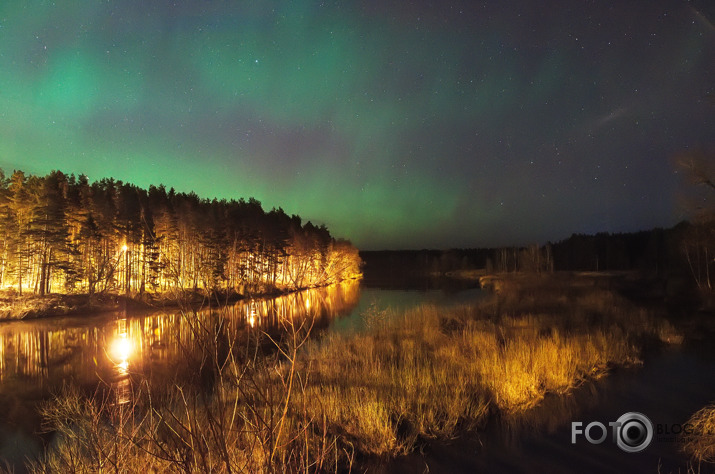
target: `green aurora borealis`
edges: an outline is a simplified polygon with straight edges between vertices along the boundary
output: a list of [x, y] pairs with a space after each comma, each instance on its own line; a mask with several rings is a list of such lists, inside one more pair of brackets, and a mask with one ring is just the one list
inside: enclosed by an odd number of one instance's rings
[[196, 1], [5, 1], [0, 4], [0, 168], [45, 174], [54, 168], [95, 178], [112, 177], [140, 185], [159, 184], [211, 198], [257, 197], [268, 209], [279, 206], [329, 228], [362, 248], [413, 248], [520, 244], [564, 238], [573, 232], [624, 231], [673, 224], [682, 217], [676, 199], [679, 177], [673, 171], [671, 156], [689, 148], [715, 145], [715, 107], [707, 98], [715, 92], [715, 29], [706, 6], [682, 1], [599, 2], [576, 6], [569, 2], [344, 2], [278, 1], [242, 2]]

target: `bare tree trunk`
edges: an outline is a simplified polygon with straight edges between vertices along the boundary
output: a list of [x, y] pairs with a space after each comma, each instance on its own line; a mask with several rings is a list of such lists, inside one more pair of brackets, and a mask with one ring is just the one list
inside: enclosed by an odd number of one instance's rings
[[44, 250], [41, 255], [40, 267], [39, 288], [39, 295], [44, 297], [45, 293], [46, 283], [47, 259], [47, 252], [48, 251]]
[[22, 290], [22, 284], [23, 286], [22, 277], [23, 270], [22, 267], [22, 259], [21, 252], [18, 256], [18, 283], [19, 295], [21, 296], [23, 295]]

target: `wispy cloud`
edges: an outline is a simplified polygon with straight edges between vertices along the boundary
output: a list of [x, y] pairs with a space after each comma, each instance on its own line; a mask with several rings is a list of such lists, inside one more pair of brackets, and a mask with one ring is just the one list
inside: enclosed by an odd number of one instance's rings
[[620, 107], [607, 114], [599, 117], [594, 120], [591, 125], [591, 131], [596, 131], [610, 123], [626, 115], [628, 111], [628, 107]]

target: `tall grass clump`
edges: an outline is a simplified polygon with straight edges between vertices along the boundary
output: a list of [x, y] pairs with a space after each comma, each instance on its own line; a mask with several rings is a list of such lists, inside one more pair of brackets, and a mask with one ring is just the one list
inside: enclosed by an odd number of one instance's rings
[[567, 282], [536, 279], [508, 281], [500, 287], [500, 292], [476, 304], [446, 310], [423, 306], [400, 314], [388, 311], [370, 315], [366, 330], [348, 334], [332, 333], [309, 343], [299, 357], [301, 370], [312, 375], [306, 395], [314, 401], [307, 407], [311, 417], [322, 419], [360, 452], [381, 456], [394, 456], [410, 450], [420, 439], [453, 437], [461, 430], [480, 427], [490, 415], [500, 417], [520, 413], [538, 404], [547, 393], [565, 394], [586, 380], [602, 376], [613, 366], [638, 364], [641, 342], [658, 338], [664, 327], [653, 317], [611, 292], [580, 281]]
[[689, 419], [687, 423], [691, 428], [691, 433], [687, 435], [686, 440], [683, 446], [683, 450], [695, 460], [699, 462], [715, 463], [715, 404], [711, 404], [703, 408], [697, 412]]
[[452, 436], [458, 426], [473, 425], [482, 421], [488, 405], [465, 357], [457, 348], [446, 344], [446, 335], [440, 330], [438, 311], [430, 306], [417, 311], [388, 317], [367, 332], [347, 335], [330, 334], [321, 341], [312, 343], [303, 354], [302, 360], [313, 381], [308, 393], [314, 401], [310, 407], [312, 417], [327, 418], [329, 424], [338, 427], [342, 436], [361, 452], [380, 456], [400, 454], [410, 450], [419, 436], [444, 437]]

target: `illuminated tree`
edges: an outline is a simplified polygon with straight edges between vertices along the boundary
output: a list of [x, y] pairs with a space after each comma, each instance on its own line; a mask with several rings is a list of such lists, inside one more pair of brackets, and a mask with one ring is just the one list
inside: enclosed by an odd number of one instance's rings
[[148, 191], [127, 183], [107, 178], [90, 184], [85, 176], [68, 176], [54, 170], [47, 177], [28, 176], [17, 170], [9, 180], [0, 173], [0, 283], [17, 287], [20, 293], [28, 289], [41, 295], [64, 287], [64, 291], [135, 293], [177, 291], [234, 292], [245, 293], [306, 288], [324, 285], [360, 275], [360, 261], [356, 249], [346, 241], [334, 241], [326, 227], [302, 222], [299, 216], [289, 216], [280, 208], [264, 212], [260, 202], [254, 199], [234, 201], [201, 199], [194, 193], [185, 194], [150, 185]]
[[35, 276], [36, 292], [42, 295], [50, 291], [53, 271], [57, 269], [69, 274], [71, 270], [69, 258], [70, 253], [68, 221], [65, 211], [65, 196], [68, 186], [67, 178], [60, 172], [54, 171], [39, 181], [35, 189], [33, 202], [30, 206], [30, 217], [26, 231], [33, 253], [33, 259], [37, 268], [32, 268]]
[[23, 295], [23, 284], [26, 280], [28, 271], [28, 264], [31, 254], [31, 250], [28, 235], [31, 212], [32, 197], [25, 174], [21, 171], [15, 171], [11, 177], [8, 189], [8, 204], [7, 208], [8, 216], [7, 220], [9, 227], [5, 232], [9, 235], [8, 244], [8, 250], [10, 271], [14, 275], [19, 294]]

